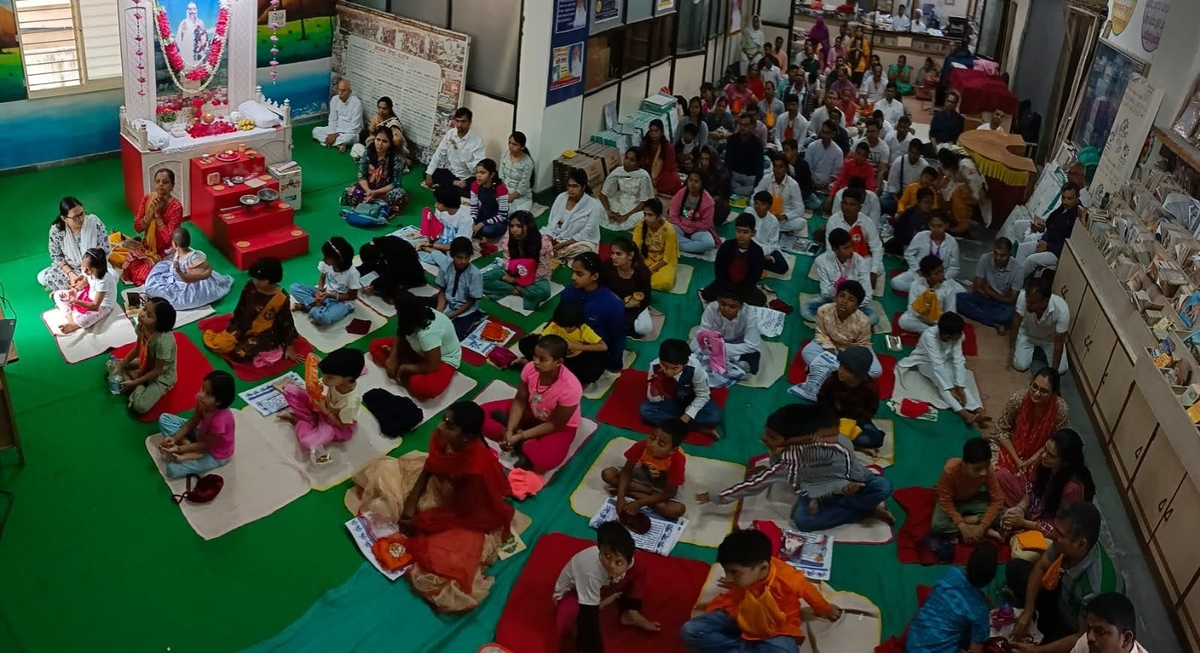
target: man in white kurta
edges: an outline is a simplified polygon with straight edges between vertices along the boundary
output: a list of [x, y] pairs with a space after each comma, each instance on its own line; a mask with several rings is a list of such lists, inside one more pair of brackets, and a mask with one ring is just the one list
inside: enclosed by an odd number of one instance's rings
[[434, 188], [444, 185], [453, 185], [465, 198], [470, 196], [470, 184], [474, 179], [475, 169], [479, 162], [485, 158], [484, 146], [481, 135], [472, 129], [473, 113], [467, 107], [461, 107], [455, 112], [453, 128], [446, 132], [428, 164], [425, 185]]
[[351, 94], [350, 82], [343, 78], [338, 82], [336, 95], [331, 98], [329, 104], [329, 120], [327, 125], [313, 128], [312, 134], [313, 139], [327, 147], [336, 147], [342, 152], [346, 152], [348, 147], [357, 142], [363, 126], [363, 111], [360, 99]]

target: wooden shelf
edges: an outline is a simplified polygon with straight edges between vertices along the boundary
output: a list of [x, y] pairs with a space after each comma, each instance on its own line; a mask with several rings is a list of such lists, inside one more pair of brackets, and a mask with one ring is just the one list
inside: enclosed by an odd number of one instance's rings
[[1163, 130], [1155, 125], [1153, 132], [1157, 138], [1161, 140], [1162, 144], [1194, 170], [1200, 173], [1200, 149], [1186, 141], [1172, 130]]

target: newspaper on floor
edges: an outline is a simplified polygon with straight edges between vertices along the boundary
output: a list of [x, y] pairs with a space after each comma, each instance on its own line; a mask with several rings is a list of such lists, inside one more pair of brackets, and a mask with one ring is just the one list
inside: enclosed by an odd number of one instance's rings
[[779, 311], [766, 307], [761, 307], [745, 305], [742, 308], [749, 311], [752, 318], [756, 320], [760, 333], [764, 337], [777, 337], [781, 335], [784, 327], [785, 318], [785, 314]]
[[[652, 512], [642, 510], [650, 517], [651, 529], [643, 535], [631, 532], [637, 548], [662, 555], [668, 555], [678, 543], [689, 522], [687, 518], [681, 518], [677, 521], [669, 521]], [[589, 521], [589, 525], [594, 528], [607, 521], [617, 521], [615, 498], [609, 498]]]
[[485, 357], [496, 347], [505, 345], [516, 335], [516, 331], [504, 325], [498, 325], [504, 330], [504, 336], [502, 341], [498, 342], [490, 340], [484, 339], [481, 334], [488, 325], [491, 320], [485, 319], [479, 323], [467, 337], [462, 340], [462, 347], [469, 349]]
[[429, 240], [420, 233], [420, 228], [413, 225], [408, 225], [388, 235], [400, 237], [414, 245], [425, 243]]
[[784, 234], [780, 236], [779, 247], [784, 251], [808, 257], [814, 257], [818, 255], [822, 247], [820, 244], [806, 237], [799, 237], [792, 234]]
[[372, 550], [373, 545], [377, 539], [390, 536], [398, 532], [397, 526], [393, 523], [381, 521], [372, 521], [370, 512], [352, 519], [344, 523], [357, 547], [367, 560], [382, 574], [391, 581], [395, 581], [407, 572], [408, 566], [398, 571], [387, 571], [383, 569]]
[[271, 380], [263, 384], [239, 394], [239, 397], [265, 417], [270, 416], [289, 408], [283, 395], [273, 386], [283, 380], [295, 384], [303, 388], [305, 384], [303, 378], [293, 371]]
[[834, 536], [823, 533], [811, 533], [799, 531], [784, 530], [781, 548], [782, 556], [788, 564], [805, 574], [808, 579], [816, 581], [825, 581], [831, 577]]

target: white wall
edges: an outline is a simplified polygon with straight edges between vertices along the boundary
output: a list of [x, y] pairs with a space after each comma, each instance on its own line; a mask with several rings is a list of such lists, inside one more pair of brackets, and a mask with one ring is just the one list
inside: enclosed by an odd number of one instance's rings
[[633, 76], [619, 83], [621, 88], [618, 109], [618, 117], [622, 118], [636, 112], [647, 95], [647, 83], [648, 71]]
[[[670, 87], [671, 66], [671, 62], [667, 61], [651, 69], [649, 73], [649, 91], [648, 95], [658, 93], [662, 87]], [[681, 94], [676, 92], [672, 89], [672, 94]]]
[[1154, 62], [1147, 77], [1151, 85], [1164, 91], [1164, 97], [1154, 124], [1163, 129], [1169, 129], [1185, 100], [1191, 92], [1192, 86], [1200, 69], [1200, 51], [1197, 47], [1196, 33], [1200, 31], [1200, 2], [1176, 1], [1172, 3], [1159, 48], [1154, 54]]
[[[559, 157], [564, 150], [576, 149], [582, 141], [580, 118], [583, 106], [583, 97], [581, 96], [545, 108], [544, 119], [540, 134], [541, 145], [539, 150], [531, 150], [538, 164], [536, 179], [537, 190], [543, 190], [553, 186], [553, 161]], [[547, 59], [547, 71], [549, 63]]]
[[689, 98], [699, 95], [700, 87], [706, 80], [704, 68], [704, 53], [684, 58], [676, 59], [674, 90], [676, 94]]
[[527, 146], [536, 163], [535, 191], [552, 186], [553, 160], [558, 154], [548, 157], [542, 154], [544, 149], [554, 149], [547, 145], [546, 124], [546, 91], [549, 72], [550, 41], [554, 11], [554, 0], [525, 0], [522, 41], [519, 68], [518, 100], [516, 110], [516, 128], [527, 136]]
[[614, 84], [595, 93], [584, 97], [582, 107], [582, 118], [581, 133], [589, 135], [605, 128], [603, 110], [606, 104], [616, 101], [618, 93], [618, 85]]
[[515, 107], [506, 102], [467, 90], [464, 97], [464, 103], [473, 113], [473, 130], [478, 130], [483, 139], [487, 158], [497, 159], [507, 151], [507, 140], [512, 130]]

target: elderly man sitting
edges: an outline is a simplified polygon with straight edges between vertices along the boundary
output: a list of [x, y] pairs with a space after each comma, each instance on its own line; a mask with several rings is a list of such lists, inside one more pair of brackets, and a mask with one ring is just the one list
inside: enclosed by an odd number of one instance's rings
[[344, 78], [337, 83], [337, 94], [329, 100], [329, 120], [327, 125], [313, 128], [313, 139], [327, 147], [336, 146], [340, 152], [346, 152], [348, 147], [356, 143], [363, 126], [363, 111], [360, 99], [351, 94], [350, 81]]

